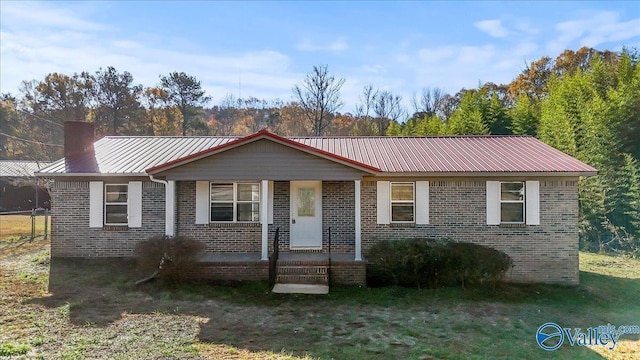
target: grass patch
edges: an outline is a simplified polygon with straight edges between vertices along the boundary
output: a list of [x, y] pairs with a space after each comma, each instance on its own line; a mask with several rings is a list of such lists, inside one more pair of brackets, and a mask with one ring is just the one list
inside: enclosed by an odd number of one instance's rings
[[[134, 282], [145, 275], [137, 273], [133, 263], [98, 260], [65, 261], [54, 258], [48, 265], [45, 248], [20, 248], [24, 252], [0, 253], [0, 328], [0, 343], [28, 345], [29, 356], [47, 358], [165, 358], [298, 359], [302, 358], [377, 359], [399, 358], [403, 359], [570, 358], [631, 358], [640, 351], [640, 338], [636, 335], [623, 335], [613, 352], [601, 347], [572, 347], [565, 343], [558, 351], [547, 352], [539, 348], [534, 339], [537, 328], [544, 322], [553, 321], [565, 327], [586, 327], [610, 324], [633, 325], [640, 323], [640, 261], [581, 252], [581, 285], [576, 287], [540, 285], [506, 285], [495, 288], [452, 288], [434, 289], [333, 287], [327, 296], [272, 294], [267, 284], [259, 282], [224, 284], [191, 283], [169, 291], [154, 282], [135, 287]], [[44, 280], [40, 274], [50, 266], [50, 294], [40, 292]]]
[[[17, 241], [31, 236], [31, 215], [0, 215], [0, 242], [8, 242]], [[43, 215], [37, 215], [35, 221], [35, 232], [37, 236], [42, 236], [44, 233], [45, 223]], [[48, 228], [50, 232], [51, 218], [48, 218], [49, 224]]]
[[31, 349], [29, 345], [25, 343], [15, 343], [9, 342], [0, 344], [0, 356], [6, 357], [10, 357], [27, 354]]

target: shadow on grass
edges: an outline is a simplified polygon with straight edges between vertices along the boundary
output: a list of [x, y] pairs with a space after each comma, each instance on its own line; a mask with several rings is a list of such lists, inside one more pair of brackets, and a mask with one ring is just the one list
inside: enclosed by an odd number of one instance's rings
[[[334, 314], [335, 309], [362, 309], [366, 306], [375, 309], [409, 308], [421, 312], [437, 314], [462, 309], [472, 316], [483, 318], [492, 314], [483, 313], [496, 307], [505, 308], [518, 316], [540, 318], [541, 324], [547, 321], [563, 322], [562, 326], [583, 327], [611, 324], [622, 325], [636, 325], [640, 323], [640, 317], [632, 318], [633, 314], [639, 314], [640, 280], [619, 278], [582, 272], [580, 287], [570, 287], [543, 285], [520, 285], [506, 284], [494, 289], [480, 288], [461, 289], [453, 288], [423, 290], [400, 288], [363, 288], [333, 287], [330, 294], [325, 296], [288, 295], [271, 294], [267, 283], [241, 283], [223, 286], [203, 283], [188, 284], [168, 290], [155, 282], [136, 287], [135, 281], [148, 275], [138, 273], [132, 261], [105, 259], [51, 259], [49, 290], [52, 295], [25, 301], [54, 308], [68, 305], [70, 322], [77, 325], [105, 326], [122, 318], [123, 314], [169, 314], [188, 315], [206, 319], [200, 326], [198, 337], [201, 342], [226, 344], [252, 351], [270, 351], [279, 352], [284, 349], [296, 355], [304, 355], [314, 346], [329, 345], [326, 338], [326, 325], [319, 321], [317, 327], [302, 331], [299, 325], [302, 318], [331, 319], [335, 316], [351, 316], [347, 314]], [[625, 339], [637, 340], [637, 336], [625, 335]], [[540, 314], [540, 309], [547, 309], [549, 314]]]

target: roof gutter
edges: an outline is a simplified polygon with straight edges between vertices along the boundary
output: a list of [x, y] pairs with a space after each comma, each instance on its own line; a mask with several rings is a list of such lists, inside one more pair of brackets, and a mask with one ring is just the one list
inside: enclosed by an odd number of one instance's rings
[[168, 186], [168, 181], [164, 180], [156, 179], [152, 174], [148, 174], [149, 177], [152, 182], [160, 183], [165, 185], [165, 187]]
[[569, 177], [592, 176], [598, 175], [598, 171], [587, 171], [565, 172], [554, 172], [550, 171], [540, 172], [533, 172], [520, 171], [516, 172], [382, 172], [373, 176], [376, 177]]
[[51, 178], [56, 177], [146, 177], [149, 175], [146, 173], [49, 173], [35, 172], [34, 175], [40, 177], [47, 177]]

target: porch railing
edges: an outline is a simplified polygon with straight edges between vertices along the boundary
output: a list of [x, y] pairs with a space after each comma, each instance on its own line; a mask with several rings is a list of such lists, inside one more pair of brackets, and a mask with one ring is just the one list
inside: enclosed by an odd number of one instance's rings
[[328, 285], [331, 286], [331, 241], [331, 227], [329, 227], [328, 230], [328, 260], [327, 275]]
[[277, 276], [277, 265], [279, 254], [279, 228], [280, 227], [276, 228], [275, 235], [273, 241], [273, 252], [270, 258], [269, 269], [269, 281], [272, 286], [275, 284]]

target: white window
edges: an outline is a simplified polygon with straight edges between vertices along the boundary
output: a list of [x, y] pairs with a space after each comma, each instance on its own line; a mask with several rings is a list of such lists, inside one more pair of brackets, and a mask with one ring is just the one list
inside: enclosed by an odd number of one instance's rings
[[258, 222], [260, 219], [260, 183], [211, 183], [210, 188], [210, 222]]
[[486, 211], [488, 225], [513, 224], [540, 225], [540, 181], [486, 181]]
[[414, 182], [400, 182], [378, 181], [376, 186], [377, 196], [376, 209], [377, 217], [376, 224], [405, 223], [409, 223], [419, 225], [429, 225], [429, 181], [422, 180]]
[[130, 181], [127, 183], [110, 183], [106, 184], [101, 181], [89, 181], [89, 227], [94, 228], [101, 228], [106, 225], [126, 226], [129, 228], [137, 228], [142, 227], [142, 181]]
[[104, 225], [128, 225], [128, 184], [105, 184], [104, 209]]
[[525, 224], [525, 192], [525, 182], [500, 182], [500, 222], [502, 223]]
[[390, 182], [391, 189], [390, 193], [391, 222], [406, 223], [411, 223], [415, 221], [415, 199], [414, 182]]

